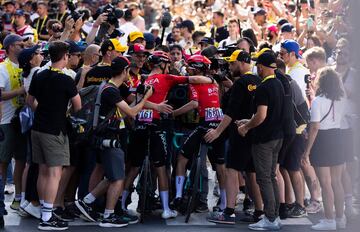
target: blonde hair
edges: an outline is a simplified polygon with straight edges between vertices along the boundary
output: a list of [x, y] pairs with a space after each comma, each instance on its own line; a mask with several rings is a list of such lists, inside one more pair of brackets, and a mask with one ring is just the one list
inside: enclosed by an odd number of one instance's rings
[[307, 61], [308, 59], [311, 60], [315, 59], [320, 60], [324, 62], [326, 62], [326, 55], [325, 50], [321, 47], [316, 46], [309, 49], [304, 53], [304, 57], [305, 57]]

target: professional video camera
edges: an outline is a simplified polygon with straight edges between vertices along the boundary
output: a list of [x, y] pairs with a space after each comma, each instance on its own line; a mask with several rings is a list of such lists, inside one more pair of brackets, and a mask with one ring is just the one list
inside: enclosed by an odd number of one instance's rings
[[123, 10], [117, 8], [110, 4], [107, 4], [103, 9], [102, 13], [107, 13], [107, 23], [111, 24], [109, 25], [113, 25], [117, 28], [119, 27], [118, 20], [124, 16], [124, 14]]
[[72, 18], [75, 22], [80, 18], [82, 17], [82, 13], [81, 15], [80, 13], [76, 11], [76, 6], [77, 0], [68, 0], [67, 2], [67, 6], [70, 12]]

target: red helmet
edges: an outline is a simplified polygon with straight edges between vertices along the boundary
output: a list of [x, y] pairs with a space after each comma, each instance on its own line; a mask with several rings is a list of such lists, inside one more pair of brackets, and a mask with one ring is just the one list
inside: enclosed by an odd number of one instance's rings
[[202, 55], [192, 55], [187, 61], [188, 65], [193, 68], [198, 69], [206, 70], [207, 69], [210, 67], [211, 61], [206, 57]]
[[161, 51], [154, 51], [148, 58], [148, 62], [152, 64], [157, 65], [163, 63], [171, 63], [171, 60], [169, 54], [165, 52]]

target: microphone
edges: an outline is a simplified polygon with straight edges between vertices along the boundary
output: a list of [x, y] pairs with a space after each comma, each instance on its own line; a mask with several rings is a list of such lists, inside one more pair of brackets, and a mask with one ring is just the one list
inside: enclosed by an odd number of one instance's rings
[[160, 23], [162, 27], [162, 33], [161, 38], [160, 45], [162, 45], [165, 33], [165, 29], [170, 26], [172, 19], [172, 17], [170, 13], [166, 11], [167, 12], [164, 12], [161, 18], [161, 22]]

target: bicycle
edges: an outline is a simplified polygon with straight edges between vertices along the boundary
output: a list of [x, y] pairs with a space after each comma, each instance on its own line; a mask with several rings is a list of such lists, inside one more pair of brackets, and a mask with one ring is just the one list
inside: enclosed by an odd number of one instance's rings
[[200, 174], [201, 170], [201, 165], [207, 154], [208, 150], [208, 146], [205, 142], [201, 142], [199, 151], [197, 155], [193, 157], [190, 172], [187, 178], [184, 189], [186, 189], [189, 194], [188, 202], [187, 202], [185, 214], [185, 223], [188, 223], [192, 212], [194, 211], [195, 206], [199, 199], [199, 194], [201, 193], [202, 189], [202, 179]]

